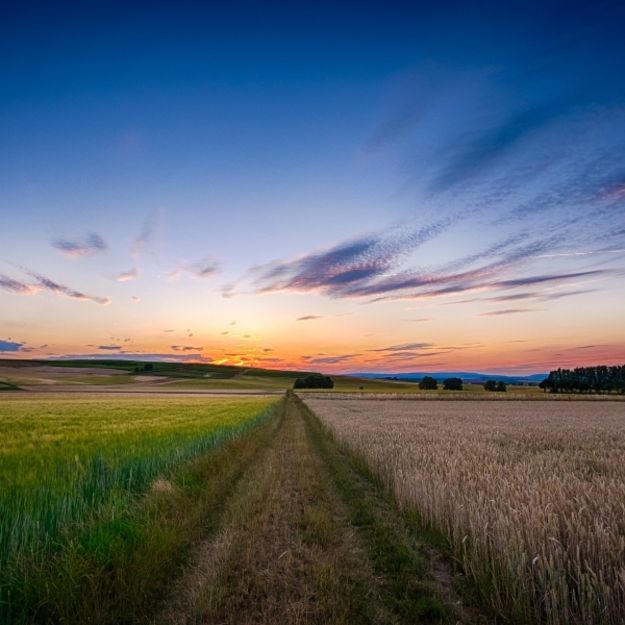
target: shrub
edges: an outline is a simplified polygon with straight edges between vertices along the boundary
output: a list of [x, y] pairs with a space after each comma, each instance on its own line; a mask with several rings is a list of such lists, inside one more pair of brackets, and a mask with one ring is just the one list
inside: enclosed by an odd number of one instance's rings
[[443, 385], [443, 390], [459, 390], [459, 391], [463, 390], [463, 383], [461, 378], [453, 377], [444, 380]]
[[334, 382], [329, 376], [325, 376], [319, 373], [313, 373], [301, 378], [297, 378], [294, 382], [293, 388], [296, 389], [314, 388], [331, 389], [334, 387]]
[[419, 383], [419, 388], [422, 390], [435, 390], [438, 388], [437, 381], [433, 377], [429, 376], [424, 376], [422, 380]]

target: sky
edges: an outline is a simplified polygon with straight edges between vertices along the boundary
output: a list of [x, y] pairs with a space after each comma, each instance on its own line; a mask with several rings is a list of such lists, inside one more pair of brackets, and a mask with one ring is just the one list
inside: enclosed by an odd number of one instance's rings
[[625, 363], [625, 5], [621, 2], [502, 2], [274, 3], [231, 3], [219, 9], [209, 3], [102, 4], [20, 3], [3, 13], [0, 38], [0, 358], [133, 357], [335, 372], [484, 371], [521, 374], [572, 366]]

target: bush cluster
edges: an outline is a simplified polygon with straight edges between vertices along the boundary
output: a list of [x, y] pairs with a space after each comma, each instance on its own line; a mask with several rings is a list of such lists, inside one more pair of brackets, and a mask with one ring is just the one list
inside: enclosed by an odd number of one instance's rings
[[319, 373], [313, 373], [301, 378], [295, 379], [293, 387], [295, 389], [311, 389], [315, 388], [330, 389], [334, 388], [334, 381], [328, 376], [323, 375]]
[[501, 381], [492, 380], [488, 380], [483, 384], [484, 390], [492, 392], [507, 392], [507, 386], [505, 382]]
[[446, 390], [459, 390], [459, 391], [463, 390], [463, 383], [461, 378], [454, 377], [450, 377], [443, 381], [443, 389]]
[[419, 383], [419, 388], [422, 390], [436, 390], [438, 386], [436, 379], [430, 376], [425, 376]]

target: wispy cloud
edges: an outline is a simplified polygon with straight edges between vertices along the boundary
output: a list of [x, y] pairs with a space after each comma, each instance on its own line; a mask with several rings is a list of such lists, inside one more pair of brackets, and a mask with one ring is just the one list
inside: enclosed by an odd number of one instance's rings
[[135, 268], [128, 269], [130, 270], [120, 272], [115, 276], [115, 280], [122, 282], [127, 282], [135, 280], [139, 277], [140, 273], [139, 269]]
[[90, 295], [58, 283], [45, 276], [33, 272], [29, 272], [31, 276], [35, 279], [35, 286], [39, 287], [42, 289], [50, 291], [58, 295], [81, 301], [90, 301], [102, 305], [106, 305], [110, 303], [110, 298]]
[[416, 350], [428, 349], [434, 346], [430, 343], [424, 342], [414, 342], [412, 343], [406, 343], [394, 345], [378, 348], [368, 350], [368, 351], [381, 352], [397, 351]]
[[574, 279], [590, 277], [597, 277], [612, 273], [608, 270], [590, 270], [588, 271], [537, 275], [518, 278], [508, 280], [504, 280], [492, 283], [492, 287], [510, 288], [523, 287], [533, 285], [557, 282], [563, 282]]
[[28, 275], [35, 281], [33, 282], [28, 282], [16, 280], [0, 274], [0, 287], [12, 293], [20, 295], [33, 295], [42, 291], [49, 291], [58, 295], [81, 301], [91, 301], [103, 305], [109, 304], [111, 300], [107, 297], [88, 295], [82, 292], [67, 286], [58, 283], [47, 277], [37, 273], [25, 270]]
[[578, 290], [558, 292], [548, 293], [544, 293], [539, 296], [538, 299], [545, 301], [555, 300], [587, 294], [591, 293], [595, 293], [601, 290], [599, 289], [578, 289]]
[[[553, 267], [559, 259], [579, 259], [571, 274], [595, 267], [583, 262], [585, 257], [597, 259], [597, 266], [611, 256], [615, 265], [621, 260], [625, 241], [625, 150], [625, 114], [622, 104], [622, 91], [616, 92], [608, 80], [592, 89], [586, 89], [568, 67], [558, 67], [549, 41], [549, 54], [524, 55], [523, 68], [512, 63], [496, 68], [474, 66], [436, 66], [435, 71], [422, 66], [401, 77], [395, 85], [395, 104], [377, 128], [367, 146], [370, 156], [381, 148], [394, 148], [404, 186], [415, 192], [420, 212], [437, 216], [450, 214], [450, 206], [459, 207], [458, 216], [468, 228], [439, 249], [454, 250], [481, 241], [482, 249], [434, 267], [393, 267], [331, 295], [385, 299], [421, 299], [484, 290], [504, 290], [542, 284], [535, 279], [545, 276], [545, 285], [576, 280]], [[509, 232], [500, 243], [486, 244], [493, 233]], [[546, 90], [542, 79], [549, 64], [553, 80]], [[588, 51], [598, 54], [598, 41], [585, 42]], [[606, 65], [613, 64], [612, 52], [603, 58]], [[584, 54], [577, 61], [585, 64], [591, 56]], [[579, 34], [580, 44], [591, 30]]]
[[380, 361], [389, 360], [410, 360], [417, 359], [428, 358], [439, 355], [449, 353], [450, 350], [444, 350], [440, 351], [427, 351], [423, 352], [409, 351], [401, 351], [386, 353]]
[[0, 274], [0, 288], [13, 293], [23, 295], [32, 295], [36, 293], [41, 289], [37, 287], [38, 286], [13, 279], [3, 274]]
[[430, 190], [437, 192], [445, 190], [464, 181], [468, 178], [482, 172], [489, 166], [495, 163], [505, 154], [513, 149], [531, 134], [545, 127], [558, 116], [562, 114], [562, 107], [553, 105], [543, 105], [520, 110], [514, 113], [493, 128], [485, 129], [476, 136], [462, 144], [457, 144], [447, 163], [437, 175], [430, 181]]
[[450, 217], [415, 229], [392, 229], [387, 232], [363, 237], [342, 243], [320, 252], [313, 253], [291, 261], [270, 263], [251, 270], [252, 284], [254, 291], [261, 293], [280, 291], [315, 291], [338, 297], [348, 296], [360, 293], [361, 289], [377, 278], [384, 276], [410, 254], [427, 242], [441, 234], [452, 224], [454, 218]]
[[453, 223], [454, 216], [449, 217], [413, 231], [399, 232], [394, 228], [386, 232], [344, 242], [326, 250], [311, 253], [290, 261], [274, 262], [251, 269], [248, 275], [253, 293], [284, 292], [314, 292], [340, 298], [374, 298], [369, 301], [430, 298], [463, 293], [478, 290], [506, 290], [522, 286], [571, 281], [577, 278], [607, 276], [611, 270], [604, 269], [514, 277], [523, 267], [536, 261], [547, 253], [555, 252], [567, 239], [570, 231], [562, 229], [535, 237], [524, 231], [511, 234], [497, 242], [486, 245], [483, 249], [447, 262], [435, 267], [402, 267], [423, 244], [440, 235]]
[[131, 250], [132, 256], [138, 256], [151, 246], [155, 238], [159, 228], [161, 220], [161, 211], [152, 211], [147, 217], [144, 222], [140, 233], [134, 241]]
[[99, 350], [106, 351], [117, 351], [122, 349], [122, 345], [101, 345], [97, 346], [98, 351]]
[[[183, 354], [177, 354], [153, 352], [127, 352], [121, 351], [119, 352], [113, 352], [106, 355], [106, 359], [125, 360], [132, 360], [172, 362], [198, 362], [209, 363], [214, 360], [210, 357], [195, 353]], [[69, 354], [55, 355], [49, 357], [54, 360], [75, 359], [84, 359], [95, 360], [103, 358], [103, 353], [98, 353]]]
[[449, 302], [446, 302], [447, 305], [454, 305], [478, 302], [494, 302], [498, 303], [527, 300], [550, 301], [592, 293], [599, 291], [599, 289], [578, 289], [576, 290], [556, 292], [544, 291], [529, 291], [517, 293], [512, 293], [490, 297], [478, 297]]
[[220, 265], [218, 261], [210, 257], [206, 257], [196, 262], [187, 264], [181, 264], [166, 272], [165, 276], [171, 280], [175, 280], [186, 274], [199, 279], [206, 279], [212, 277], [220, 271]]
[[306, 358], [307, 364], [314, 365], [340, 364], [353, 359], [361, 355], [362, 354], [355, 353], [353, 354], [345, 354], [341, 355]]
[[174, 351], [188, 352], [193, 351], [201, 352], [204, 348], [200, 346], [175, 345], [170, 345], [171, 349]]
[[91, 233], [83, 237], [76, 239], [65, 239], [59, 238], [52, 241], [52, 246], [66, 255], [72, 257], [79, 257], [92, 255], [106, 251], [108, 246], [102, 237], [95, 233]]
[[498, 316], [511, 315], [529, 312], [534, 312], [538, 309], [526, 308], [510, 308], [508, 309], [503, 309], [494, 311], [490, 311], [482, 313], [481, 312], [481, 316]]
[[196, 278], [207, 278], [211, 277], [219, 271], [219, 264], [215, 259], [205, 258], [189, 266], [187, 270], [193, 274]]
[[316, 315], [306, 315], [297, 318], [296, 321], [304, 321], [315, 320], [323, 318], [322, 316]]

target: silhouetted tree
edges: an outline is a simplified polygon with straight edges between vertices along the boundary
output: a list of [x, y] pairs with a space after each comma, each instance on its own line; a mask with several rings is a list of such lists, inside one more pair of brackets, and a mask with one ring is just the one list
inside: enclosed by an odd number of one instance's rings
[[321, 388], [330, 389], [334, 387], [334, 381], [329, 376], [325, 376], [319, 373], [313, 373], [301, 378], [296, 378], [293, 387], [294, 389], [317, 388]]
[[507, 391], [507, 387], [506, 383], [502, 381], [498, 381], [496, 385], [496, 389], [494, 389], [498, 392], [505, 392]]
[[430, 376], [424, 376], [422, 380], [419, 383], [419, 388], [422, 390], [436, 390], [438, 387], [436, 379]]
[[488, 391], [492, 392], [497, 390], [497, 382], [494, 380], [488, 380], [484, 382], [483, 386], [486, 391]]
[[548, 376], [538, 385], [542, 389], [554, 393], [587, 393], [591, 392], [598, 393], [608, 393], [612, 392], [619, 393], [625, 393], [625, 365], [619, 366], [607, 366], [579, 367], [572, 370], [566, 369], [558, 369], [550, 372]]
[[443, 390], [463, 390], [463, 383], [461, 378], [453, 377], [444, 380], [443, 385]]

